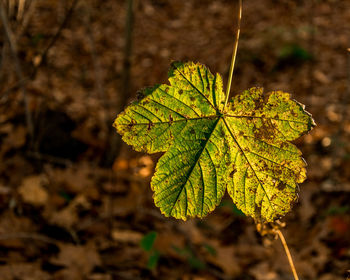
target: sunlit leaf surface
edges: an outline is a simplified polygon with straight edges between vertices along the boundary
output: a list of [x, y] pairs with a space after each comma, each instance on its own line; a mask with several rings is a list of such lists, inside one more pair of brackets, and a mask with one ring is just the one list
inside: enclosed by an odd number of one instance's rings
[[227, 188], [230, 195], [237, 207], [247, 215], [258, 221], [270, 222], [290, 211], [298, 195], [298, 184], [304, 181], [306, 177], [305, 163], [301, 156], [301, 152], [290, 142], [306, 133], [315, 125], [311, 115], [304, 110], [304, 106], [291, 99], [289, 94], [279, 91], [264, 94], [262, 88], [252, 88], [234, 97], [225, 109], [222, 77], [218, 74], [214, 75], [202, 64], [175, 62], [169, 72], [169, 85], [164, 84], [142, 90], [139, 94], [139, 100], [131, 104], [116, 119], [114, 125], [126, 143], [133, 146], [135, 150], [150, 153], [165, 152], [158, 162], [151, 184], [155, 203], [164, 215], [184, 219], [188, 217], [204, 217], [219, 204]]

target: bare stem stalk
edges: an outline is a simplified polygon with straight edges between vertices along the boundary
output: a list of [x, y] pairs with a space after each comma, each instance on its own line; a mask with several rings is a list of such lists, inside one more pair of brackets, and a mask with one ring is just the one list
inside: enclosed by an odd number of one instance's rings
[[33, 69], [31, 74], [30, 75], [31, 78], [34, 79], [39, 68], [44, 62], [46, 59], [49, 51], [54, 45], [59, 38], [63, 29], [65, 28], [68, 23], [71, 16], [79, 0], [73, 0], [61, 24], [56, 32], [40, 56], [40, 59], [38, 63]]
[[283, 234], [279, 229], [277, 229], [275, 230], [279, 237], [283, 246], [289, 262], [293, 275], [295, 280], [299, 280], [294, 264], [293, 260], [291, 255], [287, 244]]
[[237, 30], [233, 50], [230, 68], [227, 86], [226, 91], [226, 98], [225, 102], [224, 109], [226, 108], [230, 93], [232, 80], [234, 67], [235, 65], [236, 58], [238, 46], [239, 39], [240, 33], [241, 24], [242, 12], [242, 0], [239, 0], [238, 19], [237, 26]]
[[[126, 10], [127, 12], [125, 22], [125, 41], [124, 50], [123, 67], [123, 71], [121, 77], [121, 84], [117, 84], [120, 89], [120, 97], [117, 104], [117, 111], [121, 112], [127, 103], [130, 91], [131, 62], [132, 62], [133, 35], [134, 22], [135, 18], [135, 8], [138, 3], [136, 0], [126, 0]], [[108, 131], [110, 136], [108, 140], [109, 141], [108, 146], [106, 158], [104, 160], [104, 164], [107, 166], [111, 166], [116, 157], [118, 157], [121, 150], [122, 144], [121, 139], [111, 126], [110, 127], [112, 130]]]
[[[7, 16], [5, 12], [4, 6], [2, 2], [0, 2], [0, 18], [3, 26], [4, 32], [8, 42], [11, 54], [14, 60], [15, 70], [19, 80], [22, 81], [24, 80], [24, 77], [21, 65], [17, 53], [17, 47], [16, 42], [9, 24]], [[28, 98], [26, 87], [24, 83], [19, 83], [22, 90], [22, 96], [25, 109], [26, 123], [29, 135], [32, 141], [34, 135], [34, 128], [31, 114], [29, 106], [29, 96]]]

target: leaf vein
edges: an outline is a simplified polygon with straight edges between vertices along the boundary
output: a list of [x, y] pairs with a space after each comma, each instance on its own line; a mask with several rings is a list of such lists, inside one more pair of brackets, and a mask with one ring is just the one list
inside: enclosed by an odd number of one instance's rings
[[191, 107], [187, 104], [185, 103], [181, 100], [172, 95], [171, 95], [164, 90], [160, 88], [158, 89], [160, 90], [167, 95], [178, 101], [184, 105], [188, 108], [192, 110], [196, 115], [200, 117], [200, 115]]
[[252, 136], [244, 134], [243, 136], [242, 134], [243, 137], [252, 138], [257, 140], [262, 143], [264, 143], [270, 146], [278, 149], [279, 150], [291, 153], [292, 154], [299, 155], [299, 153], [284, 149], [275, 145], [272, 145], [272, 144], [262, 140], [254, 136]]
[[201, 173], [202, 183], [202, 196], [201, 211], [201, 217], [203, 214], [204, 198], [205, 190], [204, 176], [202, 167], [200, 163], [200, 161], [198, 161], [198, 165], [200, 169]]
[[276, 162], [271, 159], [265, 157], [257, 153], [253, 152], [249, 150], [248, 152], [257, 156], [268, 161], [270, 161], [270, 162], [282, 167], [283, 168], [284, 168], [288, 169], [294, 173], [294, 170], [286, 166], [285, 166], [280, 163]]
[[214, 168], [215, 176], [215, 203], [217, 203], [218, 199], [218, 194], [217, 190], [218, 184], [217, 179], [218, 179], [216, 166], [215, 165], [211, 156], [210, 153], [206, 147], [206, 150], [210, 160], [211, 160], [212, 164]]
[[282, 119], [269, 117], [256, 116], [242, 115], [233, 115], [225, 114], [225, 117], [242, 118], [252, 118], [267, 119], [279, 121], [284, 121], [298, 123], [306, 125], [309, 123], [307, 122], [303, 122], [295, 120]]
[[254, 174], [262, 188], [263, 189], [266, 196], [270, 205], [274, 212], [276, 212], [267, 193], [264, 187], [256, 173], [247, 157], [237, 140], [235, 136], [231, 130], [224, 117], [224, 120], [225, 124], [229, 131], [232, 137], [236, 143], [238, 147], [241, 151], [245, 158], [247, 162]]
[[[189, 175], [187, 176], [189, 179], [197, 163], [198, 162], [199, 162], [201, 156], [213, 132], [214, 131], [215, 131], [217, 125], [220, 119], [218, 119], [213, 127], [213, 128], [210, 134], [206, 140], [206, 142], [204, 144], [202, 149], [198, 151], [198, 155], [196, 157], [195, 162], [189, 172]], [[175, 201], [172, 206], [170, 213], [170, 215], [173, 210], [174, 206], [175, 206], [180, 195], [187, 182], [186, 180], [186, 183], [183, 184], [179, 192]]]
[[214, 110], [216, 110], [215, 106], [211, 103], [209, 99], [204, 95], [204, 93], [199, 90], [185, 75], [175, 66], [175, 68], [186, 81], [199, 93], [204, 97]]
[[151, 114], [155, 117], [160, 121], [163, 121], [151, 111], [147, 108], [143, 106], [142, 106], [139, 104], [136, 105], [139, 106], [141, 108], [142, 108]]

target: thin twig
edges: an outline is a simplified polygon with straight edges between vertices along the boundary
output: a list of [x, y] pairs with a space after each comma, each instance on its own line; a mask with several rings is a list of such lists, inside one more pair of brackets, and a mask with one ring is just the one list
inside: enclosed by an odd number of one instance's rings
[[[130, 87], [129, 88], [130, 78], [131, 55], [132, 53], [132, 37], [134, 18], [134, 6], [135, 2], [132, 0], [128, 0], [126, 4], [127, 6], [127, 14], [125, 24], [125, 38], [124, 53], [123, 70], [121, 82], [121, 98], [118, 102], [118, 111], [121, 111], [124, 106], [126, 105], [128, 98]], [[121, 150], [122, 144], [121, 138], [117, 135], [111, 125], [109, 132], [108, 142], [108, 146], [107, 153], [104, 159], [104, 165], [110, 166], [119, 154]], [[112, 236], [113, 222], [113, 205], [112, 196], [109, 191], [108, 198], [108, 211], [109, 217], [108, 221], [110, 233], [110, 236]], [[110, 176], [110, 181], [112, 177], [112, 170]]]
[[20, 239], [29, 239], [36, 240], [47, 243], [52, 244], [57, 244], [57, 240], [35, 233], [23, 232], [15, 232], [17, 233], [1, 234], [0, 236], [0, 240]]
[[36, 0], [33, 1], [31, 0], [29, 2], [28, 0], [27, 6], [23, 15], [23, 18], [19, 27], [17, 31], [17, 36], [20, 37], [25, 31], [28, 25], [31, 18], [35, 11], [36, 5], [38, 1]]
[[347, 81], [348, 93], [345, 98], [345, 101], [344, 114], [346, 118], [348, 115], [348, 110], [346, 109], [350, 102], [350, 48], [348, 48], [347, 51]]
[[291, 255], [287, 244], [283, 234], [279, 229], [275, 229], [275, 231], [278, 235], [284, 248], [286, 254], [293, 274], [295, 280], [299, 280], [294, 264], [293, 260]]
[[34, 67], [32, 72], [30, 76], [33, 79], [35, 76], [40, 66], [46, 61], [47, 55], [49, 51], [54, 45], [60, 36], [62, 31], [66, 26], [73, 12], [75, 7], [77, 4], [79, 0], [73, 0], [73, 1], [68, 11], [65, 16], [65, 17], [54, 36], [52, 38], [40, 56], [40, 59], [38, 64]]
[[26, 0], [19, 0], [18, 7], [17, 16], [17, 20], [19, 20], [19, 21], [23, 18], [26, 2]]
[[16, 82], [16, 83], [12, 85], [7, 89], [3, 91], [0, 95], [0, 101], [1, 103], [3, 99], [7, 98], [7, 97], [11, 92], [20, 88], [25, 85], [25, 84], [29, 79], [30, 78], [26, 77], [22, 80], [20, 80]]
[[[24, 77], [21, 79], [19, 79], [18, 83], [12, 86], [8, 89], [4, 91], [3, 92], [1, 96], [0, 95], [1, 100], [6, 99], [7, 95], [12, 91], [15, 90], [20, 87], [24, 87], [27, 81], [32, 80], [35, 78], [37, 72], [40, 67], [45, 61], [47, 57], [47, 55], [49, 51], [53, 46], [59, 38], [62, 31], [66, 26], [71, 15], [72, 15], [73, 11], [79, 0], [74, 0], [71, 5], [67, 13], [66, 14], [64, 19], [54, 36], [51, 39], [47, 46], [39, 57], [40, 58], [38, 63], [34, 66], [29, 76], [28, 77]], [[32, 4], [31, 8], [32, 6], [31, 13], [34, 9], [34, 7]], [[23, 28], [19, 33], [23, 32]]]
[[224, 107], [224, 109], [226, 108], [230, 93], [231, 86], [233, 74], [237, 52], [239, 39], [241, 26], [242, 10], [242, 5], [243, 7], [242, 0], [239, 0], [238, 18], [237, 29], [234, 46], [232, 56], [229, 74], [227, 86], [226, 91], [226, 99]]
[[[12, 32], [9, 26], [7, 16], [5, 13], [4, 7], [2, 2], [0, 2], [0, 14], [1, 20], [3, 24], [3, 28], [9, 44], [11, 54], [14, 60], [15, 68], [15, 70], [20, 81], [24, 80], [24, 78], [21, 65], [19, 59], [17, 55], [17, 50], [16, 43], [13, 37]], [[25, 108], [26, 120], [27, 128], [31, 139], [33, 139], [34, 133], [34, 128], [30, 111], [29, 106], [29, 102], [25, 85], [22, 82], [21, 85], [23, 100]]]
[[[123, 71], [120, 86], [118, 83], [118, 87], [121, 88], [120, 95], [120, 99], [118, 100], [118, 104], [117, 111], [119, 112], [123, 110], [127, 103], [129, 95], [130, 87], [130, 71], [131, 65], [132, 43], [132, 37], [134, 21], [134, 16], [135, 2], [132, 0], [127, 0], [127, 15], [125, 25], [125, 41], [124, 50], [123, 67]], [[112, 128], [109, 130], [108, 145], [108, 152], [104, 158], [103, 163], [107, 166], [111, 166], [114, 160], [119, 154], [122, 146], [122, 142], [120, 136], [117, 134], [112, 126], [109, 126]]]
[[14, 13], [15, 3], [15, 1], [11, 0], [9, 1], [8, 2], [8, 14], [11, 15]]
[[[6, 72], [7, 68], [6, 70], [5, 67], [3, 67], [5, 64], [5, 58], [7, 58], [7, 51], [6, 44], [3, 44], [1, 52], [0, 61], [0, 78], [1, 78], [3, 70]], [[1, 79], [0, 81], [1, 83]]]

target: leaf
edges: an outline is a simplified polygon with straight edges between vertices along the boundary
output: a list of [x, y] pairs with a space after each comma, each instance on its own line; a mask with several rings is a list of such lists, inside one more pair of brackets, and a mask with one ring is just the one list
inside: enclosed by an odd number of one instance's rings
[[148, 269], [152, 269], [151, 270], [156, 268], [160, 257], [160, 253], [156, 250], [154, 250], [150, 255], [148, 259], [147, 266]]
[[304, 110], [304, 106], [291, 99], [289, 94], [279, 91], [263, 94], [262, 88], [252, 88], [234, 97], [225, 109], [222, 77], [218, 74], [214, 75], [202, 64], [174, 62], [169, 72], [170, 85], [164, 84], [142, 90], [139, 94], [140, 98], [125, 109], [116, 119], [114, 125], [125, 142], [133, 146], [135, 150], [150, 153], [165, 152], [158, 162], [151, 184], [155, 203], [164, 215], [186, 220], [187, 217], [204, 217], [219, 204], [227, 188], [232, 199], [239, 209], [256, 220], [270, 222], [287, 213], [297, 199], [298, 185], [306, 179], [305, 163], [301, 156], [301, 152], [289, 142], [308, 132], [315, 124], [310, 114]]
[[154, 243], [157, 236], [157, 232], [153, 231], [152, 231], [148, 233], [147, 233], [142, 239], [140, 244], [141, 248], [145, 250], [146, 251], [150, 251], [152, 248]]

